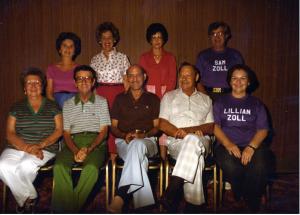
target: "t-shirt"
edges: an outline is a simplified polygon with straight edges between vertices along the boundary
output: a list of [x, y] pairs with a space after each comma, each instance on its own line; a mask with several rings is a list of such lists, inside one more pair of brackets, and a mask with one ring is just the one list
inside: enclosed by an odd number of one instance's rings
[[230, 93], [221, 97], [215, 101], [213, 108], [215, 123], [219, 125], [228, 138], [233, 142], [239, 146], [243, 147], [249, 144], [250, 141], [254, 136], [257, 130], [264, 129], [269, 129], [268, 122], [266, 111], [264, 105], [255, 97], [248, 95], [240, 99], [234, 98]]
[[53, 91], [54, 93], [61, 92], [77, 92], [77, 87], [76, 89], [75, 83], [73, 77], [73, 71], [74, 69], [77, 65], [72, 69], [67, 71], [63, 71], [59, 69], [56, 65], [51, 65], [47, 68], [46, 75], [47, 75], [47, 79], [52, 79], [53, 83]]
[[[57, 114], [61, 114], [59, 108], [56, 103], [43, 97], [42, 105], [36, 114], [27, 99], [24, 99], [23, 101], [15, 103], [10, 110], [8, 114], [16, 118], [16, 123], [15, 128], [17, 136], [21, 137], [24, 140], [26, 144], [38, 144], [44, 139], [50, 136], [54, 132], [55, 128], [55, 122], [54, 118]], [[45, 148], [47, 150], [54, 152], [58, 150], [58, 142]], [[8, 147], [13, 147], [10, 143]]]
[[237, 50], [230, 48], [226, 47], [224, 51], [217, 52], [210, 48], [203, 51], [199, 54], [197, 59], [196, 66], [200, 72], [201, 80], [204, 86], [208, 87], [223, 88], [230, 88], [226, 80], [228, 70], [233, 66], [237, 64], [243, 64], [244, 61], [241, 55]]
[[135, 101], [130, 91], [126, 93], [122, 93], [117, 96], [114, 102], [111, 113], [111, 118], [118, 120], [118, 128], [123, 132], [129, 132], [138, 129], [147, 132], [153, 128], [153, 120], [158, 119], [160, 104], [160, 99], [156, 95], [149, 92], [144, 92], [137, 101]]
[[162, 52], [162, 57], [159, 63], [156, 63], [154, 59], [153, 53], [154, 52], [150, 51], [143, 53], [140, 57], [139, 64], [144, 68], [147, 74], [147, 79], [146, 88], [148, 92], [151, 92], [155, 94], [161, 98], [167, 92], [174, 89], [176, 85], [176, 64], [175, 57], [170, 53], [164, 50]]

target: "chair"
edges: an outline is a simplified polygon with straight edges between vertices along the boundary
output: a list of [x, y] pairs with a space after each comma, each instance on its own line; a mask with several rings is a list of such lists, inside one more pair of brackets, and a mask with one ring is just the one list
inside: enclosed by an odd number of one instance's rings
[[[163, 163], [160, 157], [158, 156], [152, 158], [148, 158], [148, 169], [151, 170], [158, 170], [159, 168], [159, 197], [161, 197], [163, 193]], [[117, 169], [122, 169], [124, 165], [124, 162], [118, 155], [113, 163], [112, 161], [112, 199], [115, 195], [116, 185], [116, 173]]]
[[[107, 161], [105, 165], [100, 169], [103, 170], [105, 169], [105, 175], [106, 193], [106, 208], [108, 207], [109, 201], [109, 161]], [[4, 213], [6, 212], [7, 196], [7, 187], [5, 183], [3, 181], [3, 187], [2, 206], [2, 213]], [[43, 166], [39, 169], [39, 172], [44, 172], [52, 170], [54, 166], [54, 163], [55, 159], [52, 159], [49, 161]], [[82, 169], [81, 165], [75, 164], [72, 169], [72, 171], [81, 171]], [[55, 185], [53, 179], [52, 185], [52, 189], [53, 189]]]
[[[214, 212], [216, 212], [217, 206], [217, 170], [217, 166], [215, 163], [211, 162], [207, 163], [206, 161], [204, 171], [213, 171], [213, 206]], [[169, 171], [175, 167], [176, 161], [177, 160], [173, 159], [169, 154], [165, 162], [165, 182], [166, 180], [165, 186], [165, 190], [168, 186], [169, 180]]]

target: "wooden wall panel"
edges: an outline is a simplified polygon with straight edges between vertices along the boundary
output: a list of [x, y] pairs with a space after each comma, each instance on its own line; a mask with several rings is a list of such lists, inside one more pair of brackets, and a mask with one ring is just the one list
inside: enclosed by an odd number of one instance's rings
[[299, 144], [298, 135], [299, 131], [298, 118], [299, 96], [298, 92], [299, 84], [299, 4], [297, 0], [167, 0], [5, 0], [1, 0], [0, 5], [0, 70], [1, 74], [0, 83], [0, 141], [4, 144], [5, 136], [5, 123], [8, 110], [11, 104], [23, 96], [19, 81], [19, 74], [26, 66], [36, 66], [45, 70], [48, 64], [58, 61], [58, 57], [55, 47], [55, 40], [60, 31], [74, 31], [82, 38], [82, 54], [77, 58], [77, 63], [88, 64], [91, 58], [100, 50], [95, 40], [95, 30], [97, 25], [104, 21], [112, 21], [120, 28], [121, 40], [117, 49], [127, 54], [132, 63], [136, 63], [141, 53], [150, 48], [145, 38], [145, 32], [148, 25], [153, 22], [161, 22], [167, 27], [169, 34], [169, 41], [166, 45], [166, 49], [172, 52], [176, 57], [178, 64], [183, 61], [194, 62], [199, 51], [208, 47], [207, 25], [216, 20], [225, 20], [231, 27], [233, 37], [229, 42], [229, 46], [238, 49], [243, 55], [247, 64], [255, 70], [260, 82], [260, 87], [255, 93], [266, 105], [272, 117], [274, 138], [271, 145], [276, 157], [278, 171], [298, 171]]

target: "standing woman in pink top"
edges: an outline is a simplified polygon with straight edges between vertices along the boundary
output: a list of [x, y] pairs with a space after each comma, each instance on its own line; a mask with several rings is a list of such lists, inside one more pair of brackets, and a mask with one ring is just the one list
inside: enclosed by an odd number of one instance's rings
[[[126, 55], [116, 50], [116, 46], [120, 40], [119, 32], [115, 25], [111, 22], [106, 22], [99, 24], [96, 30], [96, 39], [101, 48], [101, 52], [94, 56], [91, 60], [91, 66], [97, 73], [97, 79], [98, 85], [97, 89], [97, 94], [104, 97], [108, 100], [110, 110], [116, 95], [124, 91], [125, 83], [124, 81], [126, 72], [130, 65], [129, 61]], [[111, 155], [116, 153], [115, 139], [110, 132], [108, 142], [108, 148]]]
[[47, 74], [47, 83], [46, 94], [48, 99], [55, 100], [59, 105], [62, 109], [64, 101], [74, 96], [77, 91], [73, 78], [73, 72], [74, 68], [78, 65], [75, 61], [76, 57], [81, 53], [81, 40], [75, 33], [69, 32], [61, 32], [56, 40], [56, 47], [57, 51], [61, 58], [59, 62], [48, 66], [46, 74]]
[[152, 23], [147, 29], [146, 36], [147, 41], [151, 45], [151, 49], [140, 56], [139, 64], [144, 68], [147, 74], [148, 78], [146, 85], [147, 91], [154, 93], [161, 98], [165, 92], [175, 89], [176, 83], [176, 64], [175, 57], [171, 53], [164, 50], [163, 46], [167, 43], [168, 39], [168, 33], [165, 27], [160, 23]]
[[[168, 39], [168, 33], [165, 27], [160, 23], [153, 23], [147, 28], [146, 35], [147, 42], [151, 45], [151, 49], [140, 56], [139, 64], [144, 68], [147, 74], [148, 78], [146, 83], [146, 87], [147, 91], [154, 93], [160, 98], [167, 92], [176, 88], [176, 79], [177, 75], [176, 68], [176, 62], [175, 58], [171, 53], [164, 50], [163, 46], [167, 43]], [[161, 157], [165, 160], [167, 150], [166, 145], [166, 135], [163, 134], [159, 139], [160, 151]]]

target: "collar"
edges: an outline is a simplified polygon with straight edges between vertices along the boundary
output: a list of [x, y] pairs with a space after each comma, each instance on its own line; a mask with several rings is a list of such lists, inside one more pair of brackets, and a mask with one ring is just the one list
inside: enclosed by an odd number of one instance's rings
[[[84, 104], [81, 100], [78, 92], [75, 96], [74, 102], [76, 106], [80, 101], [82, 105], [83, 104]], [[92, 94], [89, 98], [88, 101], [90, 101], [92, 103], [96, 102], [95, 101], [95, 95], [93, 92]]]
[[[109, 58], [114, 55], [116, 55], [117, 52], [116, 47], [112, 47], [114, 48], [109, 52]], [[102, 49], [101, 54], [102, 55], [100, 56], [105, 57]]]
[[179, 88], [179, 93], [184, 95], [188, 97], [190, 97], [198, 94], [198, 92], [196, 88], [195, 87], [194, 91], [191, 96], [189, 96], [183, 92], [182, 88]]

